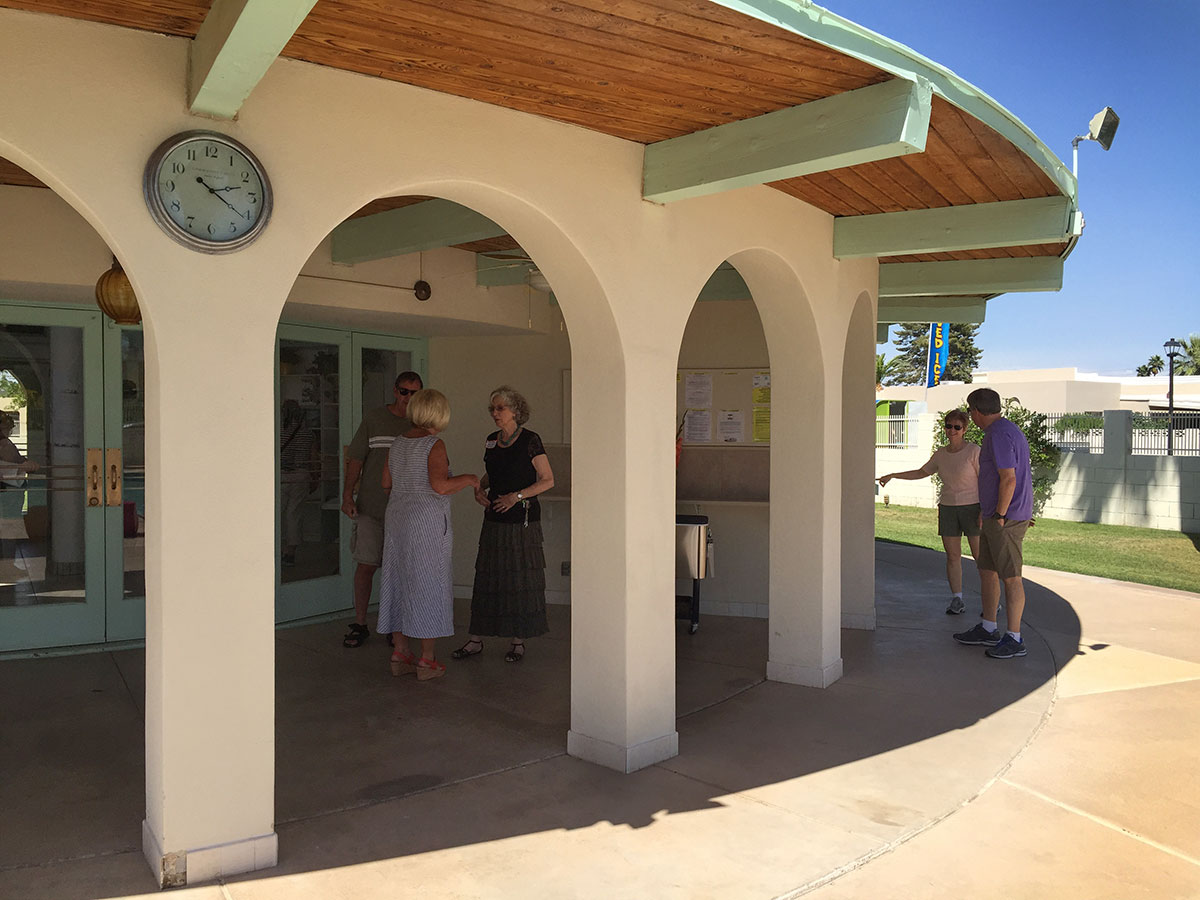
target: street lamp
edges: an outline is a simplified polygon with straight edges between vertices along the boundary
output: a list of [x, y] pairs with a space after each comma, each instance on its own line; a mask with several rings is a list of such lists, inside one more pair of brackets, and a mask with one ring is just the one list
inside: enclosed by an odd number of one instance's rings
[[1173, 387], [1174, 370], [1176, 357], [1182, 355], [1180, 351], [1186, 346], [1175, 338], [1171, 338], [1163, 345], [1168, 361], [1168, 375], [1169, 379], [1168, 394], [1168, 417], [1167, 456], [1173, 455], [1173, 432], [1174, 428]]
[[1090, 120], [1088, 134], [1075, 137], [1072, 142], [1073, 156], [1073, 173], [1077, 178], [1078, 172], [1078, 146], [1080, 142], [1089, 140], [1098, 142], [1105, 151], [1109, 150], [1116, 132], [1119, 125], [1119, 118], [1111, 107], [1105, 107]]

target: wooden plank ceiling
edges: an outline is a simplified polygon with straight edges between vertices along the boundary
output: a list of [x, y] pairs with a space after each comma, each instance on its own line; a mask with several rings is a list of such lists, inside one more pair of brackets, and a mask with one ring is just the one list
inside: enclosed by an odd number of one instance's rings
[[[886, 81], [891, 75], [859, 60], [705, 0], [577, 0], [549, 3], [544, 0], [320, 0], [282, 52], [286, 57], [401, 82], [542, 116], [640, 143], [650, 143]], [[938, 97], [934, 100], [926, 152], [777, 182], [770, 185], [838, 217], [1050, 196], [1060, 193], [1051, 178], [997, 132]], [[193, 38], [211, 6], [210, 0], [0, 0], [0, 6], [48, 13]], [[898, 256], [880, 262], [1060, 255], [1062, 244]], [[359, 211], [363, 215], [416, 202], [415, 198], [384, 198]], [[0, 166], [0, 183], [12, 178], [32, 177]]]

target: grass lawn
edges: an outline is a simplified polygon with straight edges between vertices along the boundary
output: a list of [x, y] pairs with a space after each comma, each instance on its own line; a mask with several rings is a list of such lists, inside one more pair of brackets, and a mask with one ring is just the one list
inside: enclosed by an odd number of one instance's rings
[[[1200, 593], [1200, 536], [1145, 528], [1067, 522], [1039, 518], [1027, 533], [1023, 547], [1024, 562], [1030, 565]], [[941, 540], [937, 533], [937, 512], [933, 509], [914, 507], [876, 505], [875, 535], [878, 539], [941, 550]], [[964, 554], [970, 553], [964, 540]]]

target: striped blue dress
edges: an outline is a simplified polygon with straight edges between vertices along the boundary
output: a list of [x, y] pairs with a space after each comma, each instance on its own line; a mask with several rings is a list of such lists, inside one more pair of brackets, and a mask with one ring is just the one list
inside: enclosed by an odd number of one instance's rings
[[381, 590], [377, 629], [379, 633], [399, 632], [414, 638], [448, 637], [454, 634], [451, 565], [452, 537], [449, 496], [439, 495], [433, 490], [428, 477], [428, 455], [439, 437], [433, 436], [410, 438], [399, 436], [392, 443], [388, 461], [393, 486], [386, 506]]

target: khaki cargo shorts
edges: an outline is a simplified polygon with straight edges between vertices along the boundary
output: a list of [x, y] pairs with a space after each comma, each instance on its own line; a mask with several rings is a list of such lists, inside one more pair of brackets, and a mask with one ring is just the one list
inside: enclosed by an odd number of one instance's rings
[[353, 521], [350, 548], [352, 557], [356, 563], [378, 567], [382, 565], [383, 541], [383, 526], [381, 521], [359, 513]]
[[1022, 543], [1030, 520], [1006, 521], [1002, 527], [999, 520], [988, 518], [983, 521], [980, 539], [980, 552], [976, 561], [978, 569], [994, 571], [1003, 579], [1018, 577], [1022, 575]]

